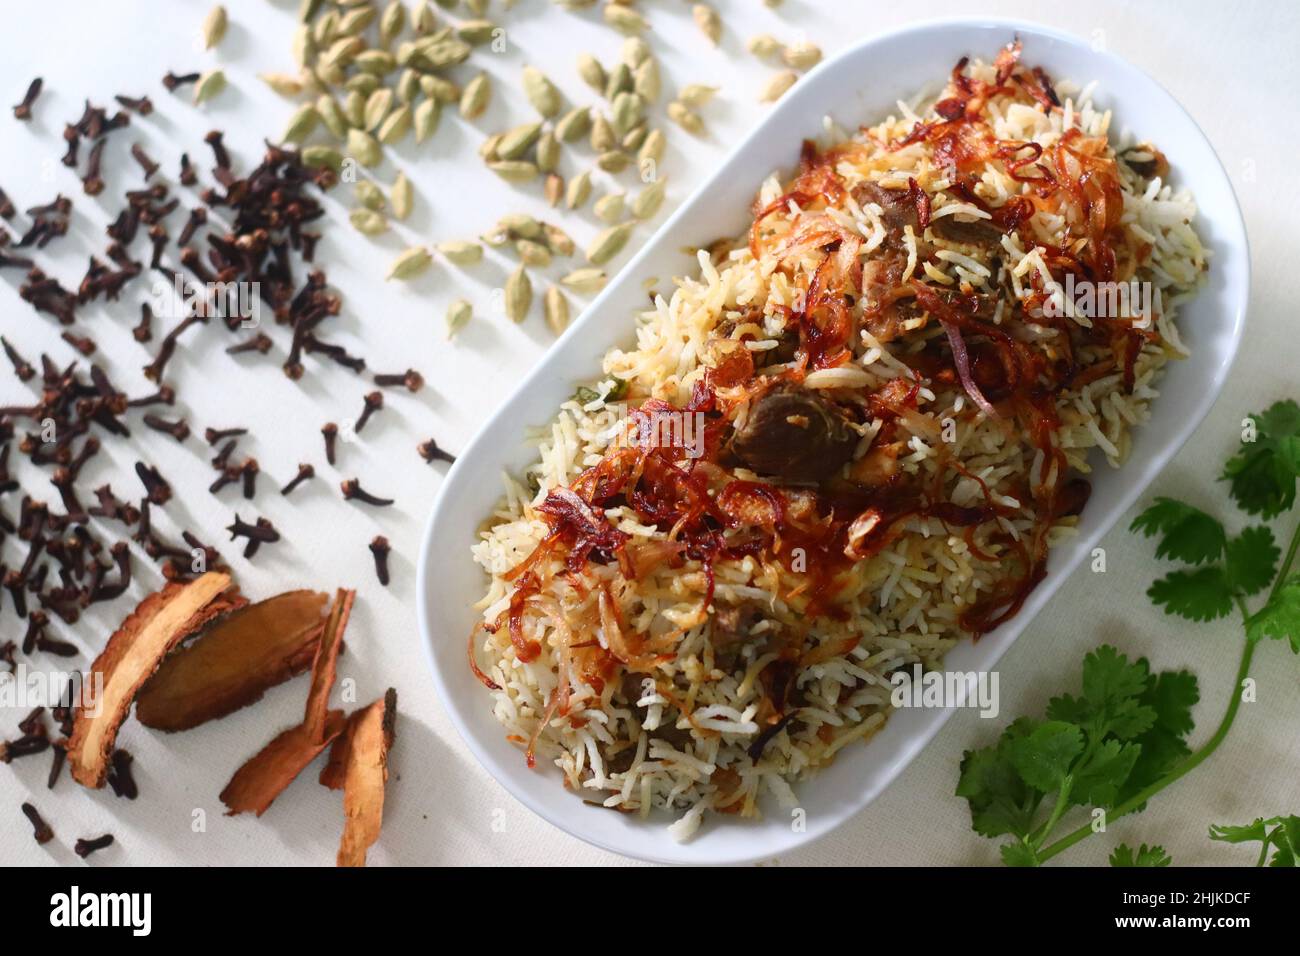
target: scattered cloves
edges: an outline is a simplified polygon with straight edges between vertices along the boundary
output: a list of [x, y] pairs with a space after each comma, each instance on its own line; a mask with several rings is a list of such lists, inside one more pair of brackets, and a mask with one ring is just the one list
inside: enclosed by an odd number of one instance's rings
[[440, 448], [436, 441], [432, 438], [417, 445], [417, 450], [420, 456], [427, 462], [442, 461], [452, 465], [456, 460], [454, 456]]
[[85, 858], [97, 851], [106, 848], [114, 843], [114, 837], [110, 834], [106, 834], [97, 838], [78, 838], [74, 845], [74, 851], [78, 857]]
[[403, 373], [385, 374], [375, 374], [374, 379], [375, 384], [382, 387], [403, 386], [409, 391], [413, 393], [419, 392], [425, 383], [421, 374], [412, 368]]
[[51, 841], [54, 837], [54, 832], [35, 807], [30, 802], [24, 802], [21, 806], [22, 811], [32, 825], [34, 839], [38, 844], [43, 845]]
[[314, 467], [308, 463], [303, 463], [298, 466], [298, 471], [295, 477], [282, 487], [281, 492], [282, 496], [287, 496], [303, 482], [315, 476]]
[[388, 559], [391, 549], [388, 539], [382, 535], [377, 535], [370, 544], [369, 548], [374, 558], [377, 577], [383, 587], [387, 587], [390, 579], [388, 565]]
[[394, 503], [395, 499], [380, 498], [365, 491], [357, 479], [347, 479], [340, 483], [344, 500], [357, 500], [370, 505], [380, 507], [390, 506]]

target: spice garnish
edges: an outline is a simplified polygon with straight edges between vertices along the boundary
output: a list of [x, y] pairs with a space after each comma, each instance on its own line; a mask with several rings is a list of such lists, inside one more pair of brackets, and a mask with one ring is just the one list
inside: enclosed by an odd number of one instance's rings
[[102, 675], [103, 690], [91, 709], [86, 709], [84, 699], [77, 704], [72, 733], [67, 743], [68, 760], [72, 777], [86, 787], [99, 788], [105, 784], [118, 728], [126, 716], [137, 693], [172, 648], [216, 618], [242, 607], [247, 601], [231, 588], [231, 575], [213, 570], [188, 583], [172, 583], [144, 599], [112, 636], [91, 668], [90, 675]]
[[200, 638], [171, 654], [142, 688], [136, 700], [136, 716], [145, 726], [171, 732], [185, 730], [227, 715], [261, 699], [265, 691], [307, 670], [315, 655], [323, 628], [322, 612], [328, 599], [325, 594], [308, 590], [295, 590], [252, 604], [226, 617]]

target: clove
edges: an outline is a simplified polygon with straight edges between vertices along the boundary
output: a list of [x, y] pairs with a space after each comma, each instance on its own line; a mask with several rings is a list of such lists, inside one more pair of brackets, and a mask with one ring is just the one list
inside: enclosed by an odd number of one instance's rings
[[342, 482], [340, 487], [345, 500], [357, 500], [370, 505], [381, 507], [391, 506], [395, 499], [380, 498], [369, 493], [364, 490], [357, 479], [347, 479]]
[[382, 586], [387, 587], [390, 579], [388, 565], [388, 559], [391, 549], [388, 539], [382, 535], [377, 535], [369, 545], [369, 549], [373, 555], [377, 576]]
[[303, 482], [315, 476], [314, 467], [308, 463], [303, 463], [298, 466], [298, 471], [295, 477], [282, 487], [281, 492], [282, 496], [287, 496]]
[[41, 92], [43, 84], [42, 78], [38, 77], [32, 80], [21, 102], [13, 107], [13, 112], [16, 119], [23, 120], [29, 120], [32, 115], [32, 107]]
[[417, 371], [409, 368], [405, 373], [385, 374], [375, 374], [374, 379], [375, 384], [382, 387], [397, 386], [403, 386], [412, 393], [419, 392], [424, 384], [423, 376]]

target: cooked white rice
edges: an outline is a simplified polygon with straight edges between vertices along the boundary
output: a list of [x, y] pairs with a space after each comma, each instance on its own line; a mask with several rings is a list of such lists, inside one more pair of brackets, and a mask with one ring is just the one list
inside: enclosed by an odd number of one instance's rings
[[[851, 743], [869, 740], [889, 716], [891, 672], [917, 662], [934, 669], [963, 633], [957, 618], [989, 594], [1007, 570], [979, 554], [1009, 538], [1030, 539], [1043, 502], [1068, 476], [1029, 440], [1015, 417], [985, 415], [960, 383], [925, 380], [897, 436], [897, 464], [905, 475], [939, 482], [948, 503], [971, 508], [990, 500], [1006, 509], [970, 538], [934, 517], [907, 517], [892, 542], [843, 571], [838, 616], [804, 620], [807, 580], [767, 554], [716, 561], [713, 606], [701, 606], [707, 583], [700, 562], [665, 563], [630, 581], [615, 562], [587, 564], [577, 576], [562, 576], [563, 553], [548, 554], [535, 566], [543, 586], [523, 604], [519, 627], [542, 653], [525, 664], [505, 624], [517, 581], [507, 577], [551, 532], [538, 507], [552, 490], [570, 485], [626, 437], [628, 409], [608, 396], [626, 382], [628, 406], [652, 397], [682, 406], [704, 374], [718, 337], [741, 341], [756, 357], [775, 348], [823, 252], [807, 248], [783, 259], [773, 251], [779, 240], [825, 223], [859, 236], [862, 261], [880, 255], [890, 236], [880, 205], [855, 201], [852, 188], [866, 181], [901, 190], [913, 178], [931, 198], [929, 227], [903, 230], [907, 280], [997, 296], [993, 323], [1009, 325], [1012, 307], [1036, 288], [1070, 313], [1060, 275], [1051, 271], [1047, 249], [1079, 246], [1068, 208], [1042, 208], [994, 248], [944, 241], [933, 231], [941, 219], [976, 221], [1032, 187], [1013, 178], [1002, 159], [987, 159], [979, 176], [978, 206], [953, 193], [929, 141], [891, 148], [919, 123], [938, 119], [932, 102], [913, 104], [849, 140], [833, 128], [821, 150], [840, 145], [834, 167], [846, 194], [829, 208], [801, 209], [793, 200], [763, 222], [765, 241], [756, 260], [744, 239], [699, 254], [700, 275], [676, 280], [676, 290], [638, 318], [635, 348], [606, 355], [603, 380], [564, 404], [551, 426], [537, 435], [538, 460], [520, 480], [506, 475], [506, 495], [472, 552], [491, 577], [472, 649], [491, 683], [493, 710], [512, 740], [560, 769], [566, 786], [593, 803], [645, 816], [657, 808], [674, 814], [673, 836], [689, 838], [709, 810], [755, 817], [764, 794], [789, 807], [797, 800], [791, 787]], [[997, 139], [1052, 146], [1074, 128], [1115, 171], [1123, 198], [1117, 278], [1149, 282], [1154, 290], [1153, 328], [1136, 358], [1129, 390], [1116, 355], [1094, 340], [1075, 347], [1085, 383], [1058, 392], [1056, 442], [1071, 475], [1087, 475], [1093, 448], [1118, 467], [1128, 454], [1132, 426], [1144, 421], [1163, 364], [1183, 353], [1174, 318], [1206, 269], [1206, 254], [1193, 228], [1195, 201], [1151, 173], [1159, 153], [1111, 133], [1111, 113], [1093, 107], [1091, 89], [1057, 85], [1060, 107], [1048, 109], [1019, 85], [986, 101], [983, 117]], [[858, 321], [849, 363], [808, 373], [802, 385], [849, 401], [910, 373], [909, 359], [944, 330], [924, 321], [884, 342]], [[767, 741], [757, 762], [747, 752], [778, 717], [764, 684], [782, 653], [779, 636], [795, 633], [802, 642], [793, 674], [798, 715]], [[669, 536], [621, 504], [605, 512], [634, 549], [665, 542]], [[1017, 320], [1014, 334], [1052, 355], [1058, 328]], [[632, 638], [655, 647], [654, 664], [632, 673], [619, 655]], [[867, 416], [851, 471], [869, 465], [881, 420]], [[720, 643], [720, 617], [745, 608], [743, 639]], [[790, 188], [774, 175], [761, 186], [756, 206], [766, 208]], [[1048, 544], [1073, 533], [1074, 517], [1059, 517], [1045, 534]], [[578, 658], [600, 655], [607, 677], [593, 680]], [[974, 62], [965, 74], [992, 84], [996, 67]], [[1070, 319], [1084, 329], [1092, 320], [1080, 314]]]

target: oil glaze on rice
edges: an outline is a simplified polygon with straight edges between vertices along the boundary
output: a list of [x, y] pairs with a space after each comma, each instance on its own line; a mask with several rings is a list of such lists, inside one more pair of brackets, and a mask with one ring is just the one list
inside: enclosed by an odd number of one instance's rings
[[[591, 803], [627, 812], [672, 811], [674, 837], [689, 838], [708, 812], [755, 817], [762, 799], [793, 807], [795, 783], [883, 726], [890, 709], [890, 674], [916, 663], [935, 668], [956, 640], [997, 627], [1041, 578], [1046, 549], [1071, 531], [1086, 500], [1090, 461], [1121, 466], [1164, 363], [1183, 354], [1174, 319], [1206, 268], [1191, 197], [1167, 185], [1168, 163], [1154, 146], [1120, 138], [1089, 94], [1020, 63], [1012, 45], [992, 63], [958, 64], [942, 93], [848, 139], [829, 123], [826, 142], [804, 146], [801, 170], [791, 181], [768, 180], [757, 193], [752, 233], [701, 251], [698, 272], [638, 320], [634, 348], [606, 355], [603, 378], [575, 395], [537, 437], [538, 461], [507, 487], [473, 554], [491, 576], [469, 652], [505, 732], [532, 759], [556, 764], [568, 788]], [[1097, 316], [1065, 296], [1081, 283], [1148, 282], [1149, 309]], [[701, 457], [683, 439], [699, 420]]]

